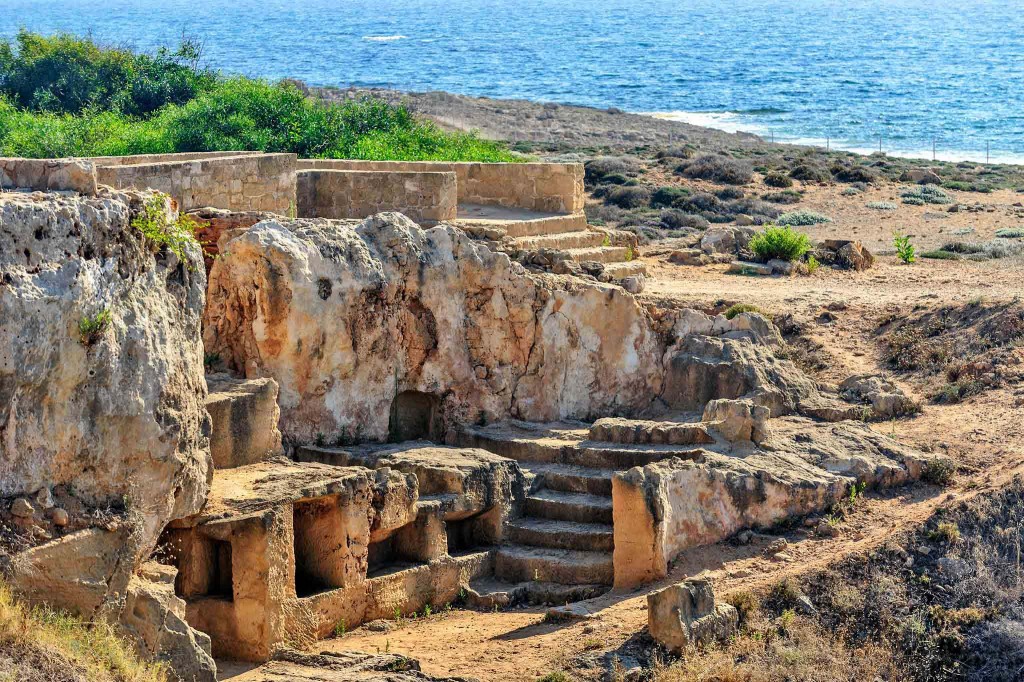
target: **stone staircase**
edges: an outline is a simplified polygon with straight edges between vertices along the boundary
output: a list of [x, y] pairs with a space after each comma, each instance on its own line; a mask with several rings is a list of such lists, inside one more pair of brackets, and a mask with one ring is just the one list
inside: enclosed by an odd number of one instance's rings
[[594, 587], [613, 584], [613, 551], [612, 482], [613, 473], [670, 457], [700, 459], [702, 450], [689, 446], [713, 441], [702, 424], [689, 422], [646, 422], [614, 419], [601, 420], [592, 426], [579, 422], [531, 423], [515, 421], [480, 427], [466, 427], [460, 432], [459, 445], [484, 449], [517, 460], [532, 482], [522, 515], [506, 523], [505, 541], [496, 554], [495, 574], [496, 580], [514, 584], [531, 581]]
[[590, 266], [593, 271], [600, 272], [599, 278], [605, 281], [620, 281], [626, 277], [645, 274], [645, 267], [635, 260], [637, 254], [636, 239], [631, 233], [589, 227], [585, 214], [547, 214], [524, 210], [493, 206], [464, 204], [459, 206], [456, 224], [475, 238], [488, 242], [494, 249], [505, 251], [521, 262], [550, 267], [559, 261], [566, 260], [581, 264], [601, 264], [597, 268]]

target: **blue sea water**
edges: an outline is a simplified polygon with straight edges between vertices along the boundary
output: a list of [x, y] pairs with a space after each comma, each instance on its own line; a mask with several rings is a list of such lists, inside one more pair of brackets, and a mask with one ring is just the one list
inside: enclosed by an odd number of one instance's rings
[[729, 130], [746, 130], [777, 139], [865, 151], [883, 149], [892, 154], [931, 156], [934, 143], [939, 158], [985, 160], [987, 146], [993, 160], [1024, 161], [1024, 2], [1017, 0], [103, 0], [0, 0], [0, 36], [13, 36], [20, 27], [36, 31], [90, 33], [99, 41], [148, 49], [173, 42], [183, 33], [205, 40], [207, 61], [226, 71], [270, 78], [291, 77], [322, 85], [367, 85], [574, 103], [662, 115]]

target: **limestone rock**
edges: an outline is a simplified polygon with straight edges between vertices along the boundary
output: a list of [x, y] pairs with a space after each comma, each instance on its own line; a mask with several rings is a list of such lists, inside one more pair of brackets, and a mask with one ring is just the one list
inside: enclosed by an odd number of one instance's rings
[[709, 260], [700, 249], [693, 249], [687, 248], [677, 250], [672, 252], [669, 257], [669, 262], [676, 264], [683, 265], [699, 266], [707, 264]]
[[[355, 226], [331, 221], [264, 221], [221, 244], [225, 255], [214, 264], [204, 329], [207, 351], [217, 352], [229, 367], [251, 378], [272, 376], [280, 385], [281, 431], [294, 441], [386, 440], [393, 426], [418, 410], [436, 431], [405, 436], [430, 436], [442, 441], [451, 425], [512, 417], [541, 421], [570, 417], [584, 418], [646, 405], [660, 392], [665, 342], [635, 299], [618, 287], [551, 275], [530, 275], [503, 254], [492, 252], [446, 224], [424, 231], [400, 214], [384, 213]], [[392, 408], [408, 408], [392, 420]]]
[[820, 249], [832, 254], [821, 261], [828, 264], [860, 271], [868, 269], [874, 265], [874, 256], [859, 241], [836, 239], [827, 239], [822, 242]]
[[680, 653], [688, 647], [708, 644], [714, 641], [724, 641], [737, 631], [739, 615], [735, 607], [722, 603], [716, 604], [711, 581], [701, 579], [682, 582], [648, 595], [649, 629], [651, 636], [673, 653]]
[[700, 246], [705, 254], [724, 254], [735, 255], [746, 248], [756, 231], [751, 227], [737, 226], [726, 226], [722, 227], [713, 227], [706, 230], [701, 239]]
[[140, 575], [132, 576], [127, 589], [125, 605], [120, 621], [122, 629], [136, 641], [140, 655], [148, 660], [166, 661], [174, 675], [182, 682], [216, 682], [216, 665], [212, 657], [210, 637], [190, 627], [186, 620], [186, 604], [174, 592], [175, 569], [152, 562], [143, 565]]
[[279, 415], [277, 382], [270, 378], [243, 380], [224, 374], [214, 374], [207, 377], [209, 392], [206, 403], [212, 422], [212, 430], [210, 438], [212, 459], [216, 469], [232, 468], [261, 461], [282, 452], [281, 434], [278, 428]]
[[646, 284], [646, 278], [641, 274], [630, 276], [624, 278], [620, 281], [620, 285], [628, 292], [635, 295], [643, 292]]
[[[35, 494], [40, 488], [72, 483], [77, 497], [88, 506], [127, 502], [143, 521], [135, 542], [139, 554], [152, 544], [168, 520], [197, 511], [205, 500], [209, 474], [208, 416], [204, 407], [203, 350], [199, 335], [206, 281], [199, 246], [187, 246], [186, 262], [148, 241], [130, 223], [149, 194], [104, 192], [99, 197], [0, 193], [0, 496]], [[99, 327], [90, 334], [80, 333], [80, 324], [89, 319]], [[167, 219], [175, 218], [168, 202]]]
[[19, 497], [14, 500], [11, 505], [10, 512], [13, 516], [20, 518], [30, 518], [34, 515], [35, 511], [31, 503], [25, 497]]
[[793, 274], [796, 270], [796, 264], [790, 261], [779, 259], [770, 259], [766, 265], [771, 268], [773, 273], [787, 276]]
[[895, 385], [881, 377], [874, 375], [857, 375], [849, 378], [840, 384], [839, 389], [846, 398], [858, 402], [870, 404], [870, 417], [877, 419], [891, 419], [917, 413], [920, 408], [918, 404]]
[[919, 168], [917, 169], [910, 169], [904, 172], [900, 178], [900, 182], [911, 182], [919, 184], [942, 184], [942, 178], [932, 170]]
[[723, 436], [729, 442], [751, 442], [760, 443], [767, 440], [769, 436], [768, 424], [769, 412], [768, 408], [756, 405], [749, 400], [737, 400], [720, 399], [709, 401], [704, 410], [703, 421], [708, 423], [709, 427]]
[[769, 265], [747, 261], [732, 261], [729, 266], [726, 272], [736, 274], [749, 275], [769, 276], [773, 274], [773, 268]]

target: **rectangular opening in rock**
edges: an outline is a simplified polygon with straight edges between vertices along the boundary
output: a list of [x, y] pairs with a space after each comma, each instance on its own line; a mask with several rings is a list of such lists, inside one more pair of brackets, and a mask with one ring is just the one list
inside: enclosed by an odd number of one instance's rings
[[481, 513], [467, 518], [458, 520], [449, 520], [445, 522], [445, 528], [447, 539], [448, 554], [453, 556], [474, 551], [485, 547], [490, 544], [486, 533], [480, 527]]
[[177, 567], [179, 571], [175, 581], [176, 594], [188, 601], [203, 598], [214, 598], [233, 601], [233, 571], [232, 566], [233, 556], [232, 547], [230, 542], [193, 534], [181, 547], [176, 558]]
[[313, 595], [328, 590], [345, 586], [344, 568], [347, 545], [346, 530], [347, 526], [334, 496], [295, 503], [293, 507], [293, 534], [295, 565], [295, 587], [297, 596], [302, 597]]
[[367, 577], [371, 578], [419, 565], [425, 565], [425, 562], [421, 561], [404, 551], [399, 537], [400, 533], [396, 533], [377, 542], [370, 543], [368, 550], [368, 562]]
[[439, 402], [437, 396], [417, 391], [403, 391], [396, 396], [392, 404], [389, 422], [389, 442], [400, 442], [423, 439], [430, 440], [436, 440], [438, 435], [438, 412]]

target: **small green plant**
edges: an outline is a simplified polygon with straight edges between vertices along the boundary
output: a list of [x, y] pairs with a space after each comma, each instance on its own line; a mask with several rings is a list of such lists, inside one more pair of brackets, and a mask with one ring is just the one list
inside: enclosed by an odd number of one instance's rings
[[219, 353], [213, 352], [204, 353], [204, 367], [206, 371], [209, 371], [219, 364], [221, 360]]
[[956, 468], [952, 460], [945, 458], [937, 458], [928, 462], [925, 466], [922, 472], [921, 479], [928, 483], [943, 486], [947, 486], [952, 482]]
[[318, 432], [315, 437], [314, 442], [317, 447], [324, 447], [326, 444], [326, 438], [324, 432]]
[[821, 265], [819, 261], [812, 255], [808, 257], [806, 262], [807, 274], [812, 275], [819, 269]]
[[424, 618], [428, 618], [430, 617], [432, 613], [432, 609], [430, 604], [426, 604], [424, 607], [423, 612], [423, 616]]
[[333, 633], [335, 637], [343, 637], [346, 633], [346, 623], [344, 619], [342, 619], [335, 625]]
[[630, 262], [636, 259], [636, 253], [633, 246], [629, 245], [627, 249], [624, 257], [626, 262]]
[[94, 344], [100, 337], [109, 324], [112, 318], [111, 311], [107, 308], [104, 309], [92, 316], [84, 316], [79, 320], [78, 327], [79, 339], [82, 344], [88, 346]]
[[916, 260], [916, 251], [908, 235], [901, 235], [895, 232], [893, 242], [898, 256], [901, 261], [906, 264], [913, 264]]
[[811, 211], [800, 210], [782, 214], [775, 220], [776, 224], [786, 226], [810, 226], [819, 224], [832, 222], [831, 218], [822, 214]]
[[199, 224], [187, 215], [180, 215], [174, 222], [168, 219], [168, 195], [157, 193], [144, 202], [142, 210], [131, 222], [132, 227], [140, 231], [145, 238], [168, 250], [190, 269], [194, 267], [188, 259], [187, 249], [191, 245], [200, 246], [194, 234]]
[[943, 542], [947, 544], [954, 544], [959, 541], [961, 536], [960, 531], [957, 525], [951, 522], [940, 522], [933, 531], [929, 531], [928, 536], [929, 540], [936, 542]]
[[886, 211], [894, 211], [898, 209], [897, 204], [891, 202], [881, 201], [871, 201], [866, 204], [866, 207], [870, 209]]
[[602, 241], [601, 246], [604, 247], [610, 247], [611, 245], [611, 240], [610, 235], [606, 233]]
[[740, 314], [749, 312], [760, 313], [760, 309], [756, 306], [751, 304], [734, 304], [724, 312], [725, 318], [731, 320]]
[[754, 235], [749, 244], [749, 248], [753, 251], [763, 260], [779, 259], [787, 261], [794, 261], [800, 259], [811, 247], [808, 237], [791, 229], [787, 224], [782, 226], [769, 226], [764, 231]]

